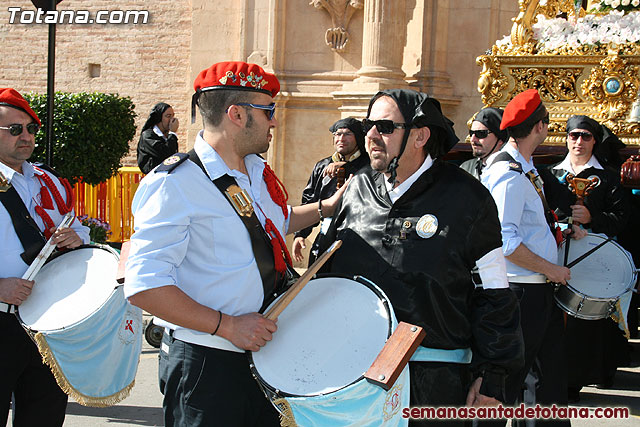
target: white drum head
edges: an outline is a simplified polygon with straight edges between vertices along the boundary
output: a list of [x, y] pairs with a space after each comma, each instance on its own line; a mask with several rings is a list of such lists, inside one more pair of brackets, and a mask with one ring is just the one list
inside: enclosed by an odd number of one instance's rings
[[43, 331], [59, 330], [70, 326], [88, 317], [104, 304], [117, 286], [116, 275], [119, 257], [114, 250], [95, 246], [76, 249], [63, 254], [49, 261], [37, 274], [34, 279], [35, 283], [31, 295], [18, 309], [20, 320], [32, 330]]
[[359, 282], [342, 278], [326, 277], [311, 280], [284, 310], [278, 318], [278, 329], [273, 335], [273, 340], [252, 355], [255, 368], [262, 381], [280, 392], [297, 396], [311, 396], [333, 392], [358, 380], [369, 368], [390, 336], [391, 315], [383, 300], [370, 288]]
[[[629, 253], [615, 242], [610, 241], [571, 268], [571, 275], [570, 286], [581, 293], [594, 298], [616, 298], [628, 291], [635, 282], [636, 278], [635, 266]], [[598, 234], [590, 234], [579, 240], [570, 240], [568, 262], [569, 263], [608, 239]], [[564, 265], [565, 242], [560, 247], [558, 253], [558, 265]]]

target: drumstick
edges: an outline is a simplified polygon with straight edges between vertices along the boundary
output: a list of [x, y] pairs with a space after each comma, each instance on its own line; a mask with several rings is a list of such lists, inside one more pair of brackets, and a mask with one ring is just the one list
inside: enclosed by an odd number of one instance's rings
[[[53, 233], [32, 263], [22, 277], [25, 280], [32, 280], [42, 267], [55, 248], [55, 244], [53, 241]], [[70, 211], [63, 218], [56, 230], [57, 231], [67, 227], [72, 223], [75, 217]]]
[[613, 240], [613, 238], [609, 238], [604, 241], [593, 248], [586, 252], [582, 255], [574, 260], [565, 267], [571, 268], [580, 262], [600, 248], [609, 242]]
[[283, 295], [265, 314], [264, 317], [271, 320], [275, 320], [294, 298], [333, 254], [341, 246], [342, 242], [341, 240], [337, 240], [319, 257], [316, 260], [307, 270]]

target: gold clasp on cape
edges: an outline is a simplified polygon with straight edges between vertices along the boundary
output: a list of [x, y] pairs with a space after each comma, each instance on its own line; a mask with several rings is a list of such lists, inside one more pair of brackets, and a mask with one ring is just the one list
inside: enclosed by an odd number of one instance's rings
[[252, 199], [245, 190], [236, 185], [230, 185], [225, 192], [225, 194], [230, 201], [234, 208], [240, 216], [244, 216], [248, 217], [253, 214]]

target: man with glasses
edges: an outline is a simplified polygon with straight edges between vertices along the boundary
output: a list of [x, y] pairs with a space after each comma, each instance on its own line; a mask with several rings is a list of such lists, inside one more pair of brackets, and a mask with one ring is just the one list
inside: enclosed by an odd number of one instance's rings
[[[630, 215], [629, 193], [620, 184], [620, 173], [615, 162], [610, 159], [611, 148], [624, 146], [608, 128], [587, 116], [576, 115], [569, 118], [566, 124], [568, 153], [563, 161], [547, 170], [540, 170], [550, 207], [554, 209], [560, 220], [565, 222], [570, 218], [589, 231], [595, 233], [601, 233], [613, 238], [622, 233], [626, 226]], [[598, 320], [584, 320], [568, 316], [566, 323], [567, 355], [571, 362], [568, 367], [569, 402], [579, 401], [579, 391], [583, 385], [596, 384], [607, 389], [612, 386], [617, 367], [623, 365], [628, 359], [627, 341], [616, 323], [609, 318]], [[587, 179], [597, 178], [599, 183], [589, 191], [584, 200], [584, 204], [576, 204], [576, 195], [568, 187], [568, 174], [578, 178]]]
[[294, 207], [289, 206], [281, 183], [259, 154], [267, 152], [272, 138], [271, 130], [277, 126], [274, 98], [280, 87], [277, 77], [256, 65], [243, 62], [221, 62], [204, 70], [195, 78], [193, 104], [199, 108], [205, 128], [197, 135], [193, 152], [171, 156], [142, 180], [132, 203], [135, 225], [125, 279], [125, 293], [131, 302], [156, 316], [154, 322], [166, 328], [160, 355], [159, 372], [166, 426], [279, 426], [279, 416], [252, 377], [245, 350], [258, 351], [277, 333], [277, 324], [257, 312], [269, 303], [287, 278], [287, 267], [291, 262], [284, 240], [285, 233], [296, 231], [332, 214], [341, 192], [320, 203]]
[[[525, 378], [535, 361], [540, 378], [535, 401], [541, 405], [567, 405], [565, 352], [562, 313], [555, 303], [553, 283], [565, 284], [570, 277], [570, 269], [557, 265], [557, 241], [553, 233], [555, 226], [548, 210], [542, 189], [542, 182], [533, 163], [532, 153], [545, 140], [548, 131], [549, 115], [537, 91], [530, 89], [515, 96], [505, 108], [500, 128], [509, 132], [510, 139], [501, 151], [489, 157], [482, 181], [495, 199], [502, 227], [502, 250], [505, 256], [510, 287], [516, 292], [520, 301], [521, 322], [525, 348], [525, 364], [523, 369], [507, 377], [507, 403], [511, 405], [521, 401]], [[558, 420], [552, 423], [560, 425], [567, 424], [568, 420]]]
[[486, 166], [486, 160], [492, 154], [500, 150], [508, 139], [508, 135], [506, 131], [500, 129], [500, 125], [502, 118], [503, 110], [491, 107], [487, 107], [479, 111], [473, 119], [469, 133], [469, 138], [473, 153], [474, 158], [464, 162], [459, 166], [479, 180], [483, 170]]
[[[332, 155], [323, 159], [316, 163], [302, 195], [302, 204], [317, 203], [319, 199], [327, 198], [334, 194], [345, 181], [347, 177], [369, 164], [369, 160], [364, 148], [364, 136], [361, 122], [354, 118], [347, 118], [336, 121], [329, 129], [333, 136], [333, 144], [335, 151]], [[303, 257], [302, 250], [306, 248], [306, 239], [317, 224], [294, 233], [295, 237], [293, 245], [293, 254], [296, 261], [302, 261]], [[312, 264], [318, 256], [318, 245], [321, 235], [325, 233], [332, 219], [328, 217], [321, 221], [321, 229], [310, 250], [308, 265]]]
[[13, 426], [45, 425], [62, 426], [65, 415], [67, 397], [58, 386], [49, 368], [44, 364], [35, 344], [19, 323], [15, 314], [16, 310], [30, 295], [34, 282], [21, 279], [49, 237], [53, 236], [53, 242], [60, 248], [73, 248], [89, 241], [88, 229], [75, 220], [71, 227], [54, 232], [66, 213], [72, 211], [73, 201], [70, 185], [42, 165], [37, 166], [27, 161], [31, 156], [35, 147], [35, 136], [42, 123], [26, 101], [15, 89], [1, 88], [0, 94], [0, 236], [2, 259], [0, 270], [0, 325], [3, 347], [0, 353], [0, 425], [6, 425], [12, 394], [14, 403]]
[[[497, 405], [502, 398], [505, 374], [521, 367], [522, 346], [516, 297], [508, 288], [501, 246], [500, 226], [494, 201], [481, 183], [459, 168], [440, 159], [457, 141], [451, 122], [443, 115], [438, 101], [421, 92], [394, 89], [378, 92], [370, 101], [367, 118], [363, 120], [366, 146], [371, 166], [355, 176], [345, 193], [321, 247], [327, 246], [337, 238], [343, 241], [342, 246], [329, 262], [328, 271], [349, 276], [361, 275], [375, 282], [389, 297], [398, 320], [421, 326], [426, 330], [426, 337], [410, 362], [411, 406], [430, 406]], [[471, 271], [477, 265], [485, 288], [474, 287]], [[434, 424], [447, 425], [442, 419]]]

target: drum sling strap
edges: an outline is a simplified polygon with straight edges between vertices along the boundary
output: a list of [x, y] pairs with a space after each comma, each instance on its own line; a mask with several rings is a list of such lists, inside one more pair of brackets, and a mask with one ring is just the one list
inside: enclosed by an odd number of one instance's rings
[[10, 215], [15, 231], [23, 247], [24, 251], [20, 256], [27, 265], [31, 264], [45, 244], [46, 242], [38, 226], [29, 213], [24, 203], [13, 186], [4, 192], [0, 191], [0, 200]]
[[[226, 174], [212, 181], [229, 202], [239, 216], [249, 233], [254, 255], [262, 281], [264, 293], [264, 300], [260, 312], [264, 311], [277, 295], [286, 289], [287, 282], [299, 276], [287, 262], [286, 275], [279, 274], [275, 269], [275, 261], [271, 243], [269, 238], [259, 221], [251, 205], [251, 200], [237, 183], [233, 177]], [[209, 177], [202, 163], [194, 149], [188, 152], [190, 160], [200, 167], [207, 177]]]

